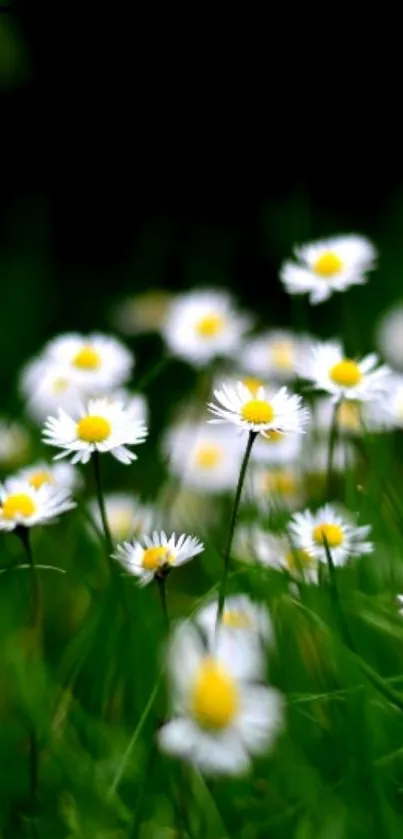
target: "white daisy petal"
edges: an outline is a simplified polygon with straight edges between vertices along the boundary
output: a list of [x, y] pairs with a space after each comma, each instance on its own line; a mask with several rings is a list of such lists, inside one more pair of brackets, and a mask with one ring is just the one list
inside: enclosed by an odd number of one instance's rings
[[14, 530], [17, 526], [30, 527], [41, 524], [48, 524], [62, 513], [75, 508], [76, 504], [71, 497], [68, 489], [55, 487], [49, 483], [43, 483], [40, 487], [35, 487], [27, 480], [17, 476], [6, 481], [1, 488], [0, 521], [0, 530]]
[[370, 526], [355, 527], [348, 518], [348, 514], [341, 515], [331, 504], [327, 504], [313, 514], [308, 510], [293, 516], [290, 521], [289, 530], [290, 537], [295, 548], [304, 552], [319, 562], [327, 563], [326, 542], [331, 555], [334, 565], [343, 565], [350, 558], [373, 552], [373, 545], [365, 540], [371, 530]]
[[[247, 388], [242, 385], [242, 389], [237, 392], [235, 387], [225, 391], [215, 390], [215, 396], [218, 403], [224, 404], [224, 399], [227, 407], [223, 409], [220, 404], [208, 403], [208, 410], [214, 416], [216, 421], [232, 423], [242, 431], [246, 431], [264, 434], [271, 431], [286, 433], [303, 433], [310, 417], [308, 409], [304, 408], [301, 397], [289, 394], [285, 387], [281, 388], [278, 392], [271, 396], [267, 395], [264, 388], [259, 388], [255, 395]], [[242, 401], [240, 401], [239, 393], [242, 393]]]
[[168, 538], [164, 532], [153, 531], [151, 539], [146, 533], [140, 541], [127, 542], [122, 545], [118, 545], [113, 557], [123, 565], [129, 573], [133, 573], [143, 582], [150, 582], [155, 576], [181, 565], [193, 558], [204, 550], [203, 544], [195, 537], [182, 534], [177, 538], [174, 533]]
[[352, 400], [357, 403], [375, 400], [388, 390], [391, 372], [385, 365], [373, 370], [376, 358], [374, 355], [368, 356], [361, 361], [346, 357], [339, 343], [330, 342], [316, 344], [312, 346], [310, 359], [305, 358], [302, 364], [297, 364], [297, 369], [301, 377], [312, 382], [316, 389], [329, 392], [334, 402], [339, 402], [343, 400]]

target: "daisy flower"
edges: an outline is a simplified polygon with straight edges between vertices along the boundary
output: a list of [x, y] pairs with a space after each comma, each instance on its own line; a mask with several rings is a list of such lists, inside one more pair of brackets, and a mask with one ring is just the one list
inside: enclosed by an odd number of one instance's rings
[[168, 459], [170, 471], [180, 479], [182, 484], [209, 493], [220, 493], [233, 489], [236, 484], [239, 472], [242, 454], [242, 450], [239, 437], [234, 430], [232, 434], [220, 428], [198, 423], [186, 422], [175, 424], [168, 432], [163, 442], [163, 447]]
[[397, 594], [396, 597], [396, 599], [400, 608], [399, 609], [399, 614], [403, 614], [403, 594]]
[[387, 430], [393, 428], [403, 428], [403, 375], [394, 374], [390, 376], [388, 390], [382, 397], [373, 404], [373, 409], [377, 416], [378, 426], [382, 430]]
[[[382, 397], [378, 397], [372, 402], [362, 402], [351, 399], [347, 400], [341, 402], [338, 408], [337, 420], [338, 432], [343, 436], [356, 436], [368, 431], [373, 432], [382, 430], [381, 414], [380, 407], [380, 401], [384, 399], [384, 393]], [[334, 414], [334, 402], [328, 397], [322, 397], [316, 400], [312, 411], [314, 428], [320, 433], [324, 434], [328, 437]]]
[[260, 464], [288, 464], [296, 460], [299, 456], [301, 452], [303, 443], [301, 435], [276, 431], [271, 431], [264, 435], [259, 435], [252, 450], [251, 459]]
[[118, 546], [113, 558], [117, 559], [129, 573], [137, 577], [141, 585], [146, 585], [156, 577], [163, 575], [173, 568], [182, 565], [204, 550], [204, 546], [197, 538], [183, 534], [177, 538], [175, 532], [169, 537], [163, 532], [154, 531], [151, 537], [145, 535], [142, 541], [125, 542]]
[[68, 490], [55, 488], [49, 484], [43, 484], [38, 489], [28, 482], [19, 478], [9, 478], [4, 484], [0, 485], [0, 530], [11, 531], [20, 526], [27, 527], [43, 524], [48, 524], [62, 513], [72, 509], [76, 506], [69, 494]]
[[238, 352], [242, 336], [249, 325], [249, 318], [236, 314], [231, 296], [225, 291], [204, 289], [187, 292], [174, 299], [170, 305], [162, 327], [162, 335], [171, 353], [197, 366], [203, 366], [218, 356], [231, 356]]
[[382, 315], [378, 323], [376, 334], [376, 341], [382, 355], [389, 364], [401, 371], [403, 370], [403, 303], [401, 302]]
[[306, 551], [295, 546], [286, 535], [279, 535], [266, 530], [257, 525], [253, 525], [249, 527], [241, 526], [237, 528], [234, 542], [237, 555], [242, 561], [249, 563], [255, 562], [260, 565], [279, 570], [283, 569], [306, 581], [317, 582], [317, 561]]
[[102, 453], [109, 452], [122, 463], [128, 464], [138, 457], [127, 446], [143, 443], [147, 435], [147, 429], [143, 424], [134, 422], [132, 415], [122, 404], [116, 401], [111, 402], [106, 398], [90, 399], [86, 409], [82, 408], [77, 419], [74, 419], [63, 410], [59, 409], [57, 417], [48, 417], [45, 423], [43, 437], [45, 443], [63, 449], [54, 459], [58, 459], [72, 455], [72, 463], [88, 463], [94, 451]]
[[329, 298], [333, 292], [346, 290], [350, 285], [360, 285], [366, 282], [366, 273], [373, 268], [376, 256], [376, 251], [372, 243], [364, 237], [352, 234], [325, 239], [294, 248], [294, 252], [297, 262], [286, 261], [280, 271], [280, 278], [287, 292], [294, 294], [309, 293], [310, 303], [317, 304]]
[[78, 472], [71, 464], [65, 463], [49, 464], [42, 461], [20, 470], [17, 477], [28, 482], [33, 488], [37, 489], [46, 484], [56, 489], [62, 489], [71, 492], [78, 487], [81, 482], [81, 477]]
[[52, 360], [62, 368], [66, 368], [79, 388], [85, 391], [89, 395], [109, 389], [116, 388], [130, 377], [134, 361], [132, 353], [116, 338], [96, 333], [86, 336], [76, 333], [69, 333], [55, 338], [46, 345], [43, 352], [43, 358]]
[[[329, 445], [327, 441], [310, 441], [310, 444], [304, 452], [301, 461], [302, 468], [305, 475], [320, 476], [325, 476], [328, 468], [329, 452]], [[333, 449], [332, 456], [332, 471], [344, 472], [356, 463], [356, 451], [351, 444], [344, 440], [336, 443]]]
[[314, 513], [308, 510], [293, 515], [289, 528], [289, 532], [292, 542], [296, 549], [305, 551], [309, 555], [323, 563], [327, 563], [326, 548], [325, 543], [327, 543], [334, 565], [343, 565], [350, 556], [359, 556], [373, 552], [373, 544], [366, 540], [371, 530], [369, 525], [358, 527], [351, 523], [348, 517], [340, 513], [330, 504], [326, 504]]
[[78, 384], [74, 379], [69, 369], [56, 362], [47, 360], [43, 358], [34, 358], [22, 371], [19, 383], [21, 393], [25, 403], [25, 409], [28, 415], [36, 422], [41, 423], [51, 414], [62, 408], [68, 412], [76, 410], [80, 402], [82, 393]]
[[19, 465], [27, 459], [29, 453], [30, 443], [30, 439], [27, 431], [22, 424], [14, 421], [4, 419], [0, 419], [0, 468], [9, 469]]
[[260, 678], [264, 665], [266, 644], [273, 644], [274, 640], [273, 628], [267, 608], [263, 604], [255, 603], [246, 595], [237, 595], [226, 598], [219, 629], [217, 633], [218, 599], [213, 600], [201, 609], [195, 616], [196, 623], [201, 629], [206, 639], [207, 647], [214, 648], [219, 658], [222, 650], [227, 659], [232, 659], [235, 668], [241, 677], [247, 673], [249, 678]]
[[213, 654], [203, 643], [194, 626], [181, 624], [173, 635], [168, 654], [168, 667], [172, 682], [173, 702], [176, 716], [160, 729], [158, 739], [161, 750], [186, 760], [207, 774], [235, 775], [244, 773], [250, 768], [251, 756], [262, 753], [272, 746], [283, 724], [283, 698], [278, 692], [248, 678], [247, 644], [244, 649], [245, 670], [242, 674], [241, 652], [235, 664], [227, 648]]
[[[151, 506], [142, 504], [136, 496], [120, 493], [115, 493], [104, 496], [104, 500], [108, 525], [112, 538], [116, 541], [126, 540], [149, 530], [153, 523], [155, 516], [155, 512]], [[99, 510], [98, 502], [94, 500], [90, 503], [89, 507], [91, 515], [101, 531], [103, 526]]]
[[312, 382], [315, 388], [326, 391], [331, 395], [333, 403], [346, 399], [358, 402], [373, 400], [383, 393], [388, 386], [390, 371], [385, 365], [377, 367], [378, 357], [374, 354], [367, 355], [360, 361], [345, 357], [341, 343], [335, 342], [320, 343], [312, 347], [311, 358], [304, 363], [300, 370], [301, 377]]
[[214, 390], [214, 396], [219, 404], [209, 403], [208, 410], [214, 415], [214, 419], [210, 419], [209, 423], [231, 423], [239, 427], [241, 431], [260, 433], [268, 437], [268, 432], [278, 432], [285, 433], [290, 432], [303, 433], [310, 416], [308, 409], [302, 407], [302, 400], [300, 396], [290, 394], [285, 386], [269, 398], [263, 387], [259, 387], [254, 395], [242, 382], [238, 382], [236, 387], [232, 388], [223, 384], [221, 389]]
[[113, 322], [117, 329], [127, 335], [133, 335], [160, 330], [173, 295], [167, 291], [156, 289], [126, 298], [114, 307], [112, 318]]
[[301, 472], [293, 465], [280, 464], [276, 466], [255, 466], [250, 473], [251, 478], [249, 488], [250, 499], [264, 515], [274, 507], [282, 506], [292, 510], [300, 505], [304, 496]]
[[273, 330], [252, 338], [245, 342], [242, 353], [242, 364], [252, 375], [275, 379], [288, 380], [294, 378], [296, 374], [296, 362], [304, 357], [311, 342], [306, 336], [299, 336], [284, 330]]

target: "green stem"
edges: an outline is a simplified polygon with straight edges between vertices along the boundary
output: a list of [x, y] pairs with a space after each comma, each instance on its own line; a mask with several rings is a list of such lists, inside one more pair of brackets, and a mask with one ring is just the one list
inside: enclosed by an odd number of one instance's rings
[[166, 578], [165, 576], [156, 576], [156, 580], [159, 592], [164, 621], [166, 632], [169, 633], [170, 626], [170, 622], [167, 601]]
[[93, 461], [97, 498], [102, 524], [109, 560], [113, 551], [113, 544], [108, 522], [102, 488], [100, 461], [100, 455], [98, 451], [93, 452]]
[[224, 555], [224, 564], [223, 575], [218, 600], [218, 605], [216, 627], [218, 631], [221, 622], [224, 605], [228, 577], [232, 544], [234, 535], [238, 512], [246, 471], [253, 444], [258, 432], [249, 431], [247, 444], [241, 465], [233, 506], [228, 535], [227, 543]]
[[338, 415], [339, 409], [343, 400], [339, 400], [334, 407], [330, 430], [328, 457], [327, 471], [326, 488], [326, 498], [328, 501], [331, 495], [332, 487], [333, 459], [338, 427]]
[[169, 363], [172, 358], [168, 355], [162, 357], [156, 364], [147, 371], [135, 385], [137, 391], [143, 388], [156, 378], [166, 367]]

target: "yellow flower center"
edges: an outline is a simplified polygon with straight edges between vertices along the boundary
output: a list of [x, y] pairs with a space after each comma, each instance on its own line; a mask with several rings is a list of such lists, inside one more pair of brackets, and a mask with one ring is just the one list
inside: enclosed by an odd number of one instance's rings
[[206, 469], [207, 470], [215, 468], [222, 461], [222, 452], [220, 447], [215, 445], [204, 445], [199, 448], [196, 453], [195, 458], [196, 465], [202, 469]]
[[219, 730], [226, 728], [232, 722], [238, 711], [239, 705], [239, 696], [236, 683], [221, 665], [211, 658], [205, 658], [200, 667], [195, 679], [191, 693], [190, 704], [191, 713], [200, 725], [208, 729]]
[[313, 558], [305, 551], [299, 549], [288, 551], [285, 560], [288, 569], [293, 572], [301, 570], [305, 570], [311, 566], [313, 562]]
[[295, 475], [291, 472], [284, 470], [271, 470], [266, 473], [264, 473], [262, 481], [262, 488], [264, 492], [269, 493], [277, 494], [285, 496], [292, 496], [298, 491], [298, 483]]
[[111, 432], [111, 423], [103, 417], [95, 415], [89, 415], [82, 418], [77, 424], [77, 435], [81, 441], [92, 443], [97, 443], [102, 442], [108, 438]]
[[267, 434], [263, 436], [263, 439], [270, 443], [276, 443], [284, 439], [284, 435], [283, 433], [278, 431], [273, 430], [268, 432], [267, 433]]
[[329, 375], [332, 381], [338, 385], [344, 387], [353, 387], [360, 383], [362, 379], [362, 374], [356, 362], [350, 359], [343, 359], [331, 367], [329, 371]]
[[53, 382], [52, 387], [53, 392], [57, 394], [58, 393], [62, 393], [66, 391], [68, 389], [69, 385], [69, 380], [63, 377], [56, 377]]
[[200, 337], [205, 338], [214, 337], [222, 331], [225, 322], [222, 316], [214, 313], [203, 317], [196, 323], [195, 327], [196, 331]]
[[90, 346], [83, 346], [76, 354], [72, 360], [72, 364], [77, 368], [84, 370], [96, 370], [101, 366], [102, 360], [100, 354]]
[[343, 262], [337, 254], [331, 251], [329, 251], [321, 254], [316, 260], [313, 266], [314, 272], [323, 278], [330, 278], [340, 273], [343, 268]]
[[339, 525], [332, 523], [321, 523], [314, 528], [313, 533], [313, 539], [318, 545], [323, 546], [326, 541], [330, 549], [331, 548], [340, 546], [344, 540], [344, 534], [342, 529]]
[[27, 518], [33, 515], [36, 511], [36, 505], [29, 495], [17, 493], [8, 496], [3, 503], [1, 510], [1, 514], [5, 519], [10, 520], [14, 519], [17, 516]]
[[287, 341], [279, 341], [273, 343], [271, 347], [271, 358], [275, 366], [280, 369], [288, 371], [294, 367], [294, 349], [292, 344]]
[[166, 546], [155, 546], [144, 550], [142, 561], [143, 568], [148, 571], [157, 571], [162, 566], [168, 563], [172, 565], [175, 559], [174, 555], [170, 552]]
[[268, 402], [264, 400], [253, 399], [245, 403], [241, 409], [241, 415], [243, 419], [250, 423], [259, 424], [263, 424], [270, 423], [274, 417], [274, 411], [272, 405]]
[[242, 382], [248, 389], [252, 395], [252, 396], [256, 396], [258, 389], [264, 385], [259, 379], [252, 377], [243, 377]]
[[37, 472], [32, 474], [29, 479], [29, 484], [35, 488], [35, 489], [39, 489], [42, 485], [47, 483], [50, 484], [54, 483], [51, 473], [45, 470], [40, 470]]
[[236, 629], [241, 628], [249, 628], [253, 625], [250, 617], [247, 613], [240, 611], [228, 609], [225, 609], [223, 613], [222, 620], [222, 624], [227, 627]]
[[343, 401], [339, 407], [338, 414], [338, 423], [340, 427], [348, 431], [359, 431], [361, 424], [360, 403], [349, 400], [347, 401]]

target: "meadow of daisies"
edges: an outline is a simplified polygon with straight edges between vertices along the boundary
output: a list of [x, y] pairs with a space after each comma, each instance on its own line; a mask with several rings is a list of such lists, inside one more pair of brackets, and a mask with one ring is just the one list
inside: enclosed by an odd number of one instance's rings
[[[304, 308], [306, 329], [257, 329], [255, 312], [241, 310], [228, 289], [203, 287], [180, 294], [148, 293], [118, 305], [112, 332], [56, 335], [15, 373], [22, 414], [0, 420], [0, 588], [1, 630], [0, 836], [92, 839], [266, 837], [333, 839], [401, 836], [403, 825], [403, 500], [399, 478], [403, 416], [403, 312], [398, 307], [382, 316], [373, 353], [352, 356], [342, 332], [320, 341], [309, 326], [324, 300], [348, 298], [350, 286], [361, 285], [362, 307], [373, 267], [381, 260], [370, 240], [354, 234], [301, 245], [279, 269], [278, 281]], [[137, 335], [147, 331], [159, 334], [162, 354], [141, 378], [136, 375]], [[147, 397], [151, 382], [169, 406], [169, 421], [162, 429]], [[172, 385], [178, 360], [192, 373], [181, 395]]]

